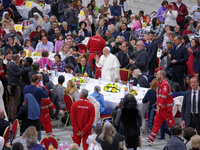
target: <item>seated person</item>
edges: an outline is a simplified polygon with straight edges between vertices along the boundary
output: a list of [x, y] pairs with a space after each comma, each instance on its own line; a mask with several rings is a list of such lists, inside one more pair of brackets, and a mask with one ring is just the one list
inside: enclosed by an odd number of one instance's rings
[[149, 86], [148, 79], [143, 76], [141, 71], [139, 70], [141, 69], [135, 69], [132, 74], [133, 78], [133, 86], [136, 86], [138, 83], [140, 87], [149, 88]]
[[46, 148], [39, 144], [37, 144], [37, 139], [33, 137], [29, 137], [26, 142], [26, 143], [28, 150], [34, 150], [38, 149], [42, 150], [46, 150]]
[[183, 136], [186, 141], [185, 144], [187, 148], [187, 150], [188, 150], [192, 149], [191, 144], [191, 137], [192, 137], [197, 134], [196, 133], [195, 129], [191, 127], [188, 127], [184, 129], [184, 131]]
[[78, 101], [80, 98], [80, 96], [77, 88], [76, 87], [75, 82], [71, 80], [70, 79], [67, 83], [67, 87], [64, 91], [64, 94], [68, 94], [72, 97], [74, 101]]
[[172, 96], [174, 98], [180, 96], [184, 96], [184, 92], [181, 90], [181, 87], [179, 83], [175, 82], [172, 84], [172, 91], [173, 89]]
[[186, 35], [190, 34], [188, 35], [193, 35], [193, 33], [190, 28], [190, 24], [188, 22], [187, 27], [187, 29], [183, 30], [182, 35], [188, 34]]
[[34, 12], [33, 15], [33, 16], [37, 22], [38, 22], [41, 27], [42, 25], [43, 19], [42, 18], [38, 12]]
[[110, 44], [115, 41], [115, 39], [112, 35], [112, 34], [111, 30], [106, 30], [105, 36], [107, 37], [107, 45]]
[[29, 39], [26, 39], [23, 47], [24, 50], [28, 50], [29, 52], [33, 52], [34, 50], [34, 48], [32, 47]]
[[56, 66], [58, 71], [59, 72], [64, 72], [64, 68], [66, 64], [65, 62], [61, 60], [61, 56], [58, 54], [57, 53], [54, 57], [55, 61], [55, 63], [53, 63], [52, 68], [52, 70], [55, 70]]
[[194, 76], [190, 75], [187, 75], [186, 77], [186, 81], [184, 89], [184, 91], [190, 90], [191, 88], [190, 83], [190, 79]]
[[22, 52], [23, 48], [20, 42], [17, 38], [13, 39], [13, 37], [9, 37], [8, 36], [7, 41], [5, 45], [5, 49], [9, 49], [8, 48], [12, 49], [13, 54], [18, 54], [21, 50]]
[[48, 41], [48, 40], [47, 36], [42, 36], [42, 40], [41, 38], [42, 41], [38, 43], [35, 49], [35, 51], [40, 51], [38, 52], [46, 51], [53, 52], [54, 48], [54, 46], [52, 42]]
[[78, 43], [81, 43], [85, 38], [86, 37], [90, 37], [90, 34], [88, 30], [86, 29], [87, 25], [84, 21], [81, 21], [79, 24], [80, 29], [79, 30], [77, 36], [78, 37], [74, 40]]
[[148, 22], [149, 20], [149, 19], [145, 14], [144, 16], [144, 11], [142, 9], [139, 13], [140, 19], [144, 22]]
[[104, 96], [100, 93], [101, 89], [101, 87], [97, 85], [94, 87], [94, 94], [93, 92], [90, 96], [94, 97], [99, 103], [100, 105], [100, 115], [110, 115], [112, 111], [111, 109], [107, 108], [106, 104], [104, 100]]
[[107, 29], [106, 25], [105, 27], [105, 23], [104, 19], [100, 19], [99, 22], [99, 24], [97, 28], [96, 27], [96, 32], [99, 28], [100, 29], [104, 32], [103, 33], [104, 36]]
[[14, 22], [10, 17], [9, 13], [6, 11], [3, 13], [2, 21], [1, 19], [2, 27], [4, 29], [8, 29], [15, 24], [14, 23]]
[[[62, 47], [62, 45], [66, 42], [63, 40], [63, 36], [60, 32], [59, 34], [58, 32], [55, 43], [55, 47], [54, 52], [56, 53], [60, 52], [59, 51]], [[62, 57], [61, 56], [61, 58], [62, 58]]]
[[128, 32], [127, 29], [127, 24], [126, 23], [122, 23], [121, 28], [121, 32], [119, 34], [120, 36], [124, 36], [127, 42], [129, 42], [130, 34], [129, 30]]
[[1, 108], [0, 111], [0, 136], [3, 136], [5, 130], [7, 126], [10, 126], [9, 121], [5, 120], [5, 115], [3, 110]]
[[43, 51], [42, 54], [42, 58], [41, 58], [37, 61], [40, 65], [40, 66], [43, 70], [45, 63], [47, 68], [49, 70], [50, 70], [53, 64], [52, 60], [48, 58], [49, 54], [48, 51]]
[[74, 68], [72, 64], [70, 63], [68, 64], [66, 64], [65, 67], [65, 72], [73, 75]]
[[90, 64], [86, 59], [87, 58], [83, 57], [80, 59], [80, 63], [78, 63], [74, 70], [73, 75], [80, 77], [84, 77], [83, 76], [85, 72], [88, 74], [88, 77], [92, 77], [92, 68]]

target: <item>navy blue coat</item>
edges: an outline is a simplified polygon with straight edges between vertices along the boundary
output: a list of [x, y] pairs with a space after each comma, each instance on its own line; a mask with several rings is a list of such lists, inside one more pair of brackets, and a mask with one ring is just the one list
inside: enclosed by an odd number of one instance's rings
[[122, 33], [122, 30], [119, 34], [119, 36], [124, 36], [127, 42], [128, 41], [129, 43], [130, 33], [129, 31], [124, 31], [124, 33]]
[[171, 52], [171, 60], [175, 59], [176, 61], [177, 59], [177, 63], [173, 64], [172, 65], [172, 71], [177, 72], [185, 72], [187, 68], [186, 63], [188, 60], [188, 52], [186, 47], [182, 44], [181, 45], [176, 51], [176, 46], [174, 46]]
[[121, 51], [117, 53], [116, 56], [118, 59], [120, 63], [120, 68], [124, 68], [129, 69], [131, 65], [129, 61], [129, 59], [132, 59], [132, 61], [134, 57], [135, 59], [135, 57], [132, 52], [128, 51], [127, 54], [126, 53], [125, 55], [123, 51]]
[[148, 65], [149, 63], [148, 68], [154, 68], [158, 67], [157, 55], [158, 45], [156, 41], [154, 39], [152, 42], [147, 45], [146, 50], [148, 54], [149, 58], [148, 56]]
[[172, 135], [166, 146], [162, 149], [165, 150], [187, 150], [187, 149], [182, 139], [179, 137]]
[[200, 73], [200, 51], [199, 49], [196, 53], [195, 58], [193, 64], [193, 71], [196, 73]]

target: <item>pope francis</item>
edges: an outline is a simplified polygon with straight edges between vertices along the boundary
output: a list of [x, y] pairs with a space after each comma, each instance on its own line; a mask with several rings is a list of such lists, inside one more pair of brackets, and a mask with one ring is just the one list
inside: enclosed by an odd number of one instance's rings
[[102, 68], [102, 72], [101, 79], [108, 82], [118, 82], [120, 78], [120, 73], [119, 75], [120, 69], [120, 64], [116, 56], [110, 53], [110, 49], [109, 47], [105, 47], [103, 50], [103, 54], [99, 59], [97, 55], [96, 58], [95, 56], [96, 62], [97, 67], [101, 67]]

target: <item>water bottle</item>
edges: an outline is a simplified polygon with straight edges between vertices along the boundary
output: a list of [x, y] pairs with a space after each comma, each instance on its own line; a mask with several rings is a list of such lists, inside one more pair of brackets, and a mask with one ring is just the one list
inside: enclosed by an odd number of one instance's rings
[[64, 150], [64, 145], [62, 141], [61, 141], [59, 145], [59, 150]]
[[98, 80], [98, 83], [101, 84], [101, 78], [99, 76]]
[[54, 148], [51, 142], [48, 148], [48, 150], [53, 150]]
[[44, 66], [43, 70], [46, 71], [47, 69], [47, 64], [44, 64]]
[[64, 150], [69, 150], [69, 145], [67, 140], [65, 143]]
[[139, 92], [140, 88], [140, 85], [138, 83], [137, 85], [137, 89]]

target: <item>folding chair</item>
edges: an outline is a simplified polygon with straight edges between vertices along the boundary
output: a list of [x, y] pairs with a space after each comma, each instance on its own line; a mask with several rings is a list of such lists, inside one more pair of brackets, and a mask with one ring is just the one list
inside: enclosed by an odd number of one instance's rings
[[97, 79], [100, 77], [101, 79], [101, 69], [97, 69], [95, 73], [94, 78]]
[[40, 142], [40, 144], [45, 146], [47, 150], [51, 142], [52, 146], [53, 144], [54, 149], [58, 149], [59, 145], [57, 140], [55, 140], [57, 139], [52, 136], [47, 136], [43, 138], [42, 138]]
[[16, 31], [16, 33], [22, 37], [22, 33], [20, 31]]
[[101, 126], [102, 124], [102, 127], [106, 120], [107, 121], [108, 121], [113, 124], [113, 119], [111, 115], [102, 115], [100, 116], [101, 120]]
[[121, 81], [127, 81], [129, 77], [129, 70], [124, 68], [122, 69], [120, 69], [120, 75]]
[[10, 127], [8, 126], [5, 130], [3, 135], [4, 141], [5, 139], [4, 144], [4, 148], [5, 146], [5, 145], [8, 139], [10, 131]]
[[31, 31], [33, 32], [30, 32], [29, 36], [31, 44], [32, 42], [32, 38], [36, 36], [37, 34], [37, 32], [36, 31]]
[[13, 124], [11, 129], [13, 132], [13, 138], [15, 139], [16, 136], [19, 128], [19, 121], [20, 120], [16, 119]]
[[78, 51], [83, 54], [83, 53], [87, 53], [87, 48], [85, 44], [80, 44], [82, 43], [78, 44], [77, 45], [79, 49]]

